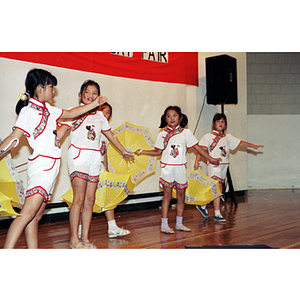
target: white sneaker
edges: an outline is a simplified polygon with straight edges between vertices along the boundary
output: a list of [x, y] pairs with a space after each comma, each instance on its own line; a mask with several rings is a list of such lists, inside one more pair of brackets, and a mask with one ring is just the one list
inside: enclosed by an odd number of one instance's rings
[[113, 230], [108, 230], [108, 237], [110, 238], [114, 238], [118, 236], [123, 236], [127, 235], [131, 233], [129, 230], [123, 229], [118, 227], [117, 229]]

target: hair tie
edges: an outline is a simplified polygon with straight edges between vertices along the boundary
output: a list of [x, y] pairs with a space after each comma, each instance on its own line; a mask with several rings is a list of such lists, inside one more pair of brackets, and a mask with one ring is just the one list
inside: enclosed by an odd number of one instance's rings
[[25, 93], [20, 93], [19, 96], [18, 96], [21, 101], [26, 101], [30, 98], [30, 94], [27, 92], [23, 92]]

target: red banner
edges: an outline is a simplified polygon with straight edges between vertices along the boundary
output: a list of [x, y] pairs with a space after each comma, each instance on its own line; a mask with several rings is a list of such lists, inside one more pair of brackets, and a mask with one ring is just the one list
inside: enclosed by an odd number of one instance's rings
[[0, 52], [0, 57], [59, 67], [76, 70], [121, 77], [146, 80], [174, 83], [194, 85], [198, 86], [198, 52], [29, 52]]

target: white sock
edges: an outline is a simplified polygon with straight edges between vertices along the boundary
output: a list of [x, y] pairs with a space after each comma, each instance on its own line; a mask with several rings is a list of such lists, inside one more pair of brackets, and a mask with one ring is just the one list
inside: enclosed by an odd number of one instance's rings
[[112, 220], [107, 222], [108, 224], [108, 230], [114, 230], [118, 228], [118, 226], [116, 224], [115, 220]]
[[201, 206], [202, 209], [205, 210], [206, 209], [206, 205]]
[[176, 216], [176, 227], [180, 227], [182, 224], [183, 217]]
[[215, 216], [221, 216], [220, 211], [221, 210], [215, 210]]
[[161, 218], [161, 228], [165, 228], [168, 227], [168, 218]]

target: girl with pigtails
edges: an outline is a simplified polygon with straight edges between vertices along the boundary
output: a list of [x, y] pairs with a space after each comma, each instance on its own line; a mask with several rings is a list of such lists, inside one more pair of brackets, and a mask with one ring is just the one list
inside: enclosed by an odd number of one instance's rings
[[191, 231], [191, 229], [182, 224], [185, 201], [185, 193], [187, 186], [186, 161], [186, 148], [190, 148], [194, 147], [198, 152], [206, 158], [213, 164], [219, 164], [219, 160], [211, 157], [199, 146], [197, 140], [189, 129], [183, 129], [188, 123], [188, 117], [180, 111], [182, 110], [177, 106], [168, 106], [165, 110], [161, 118], [161, 123], [159, 128], [165, 128], [159, 134], [155, 144], [155, 150], [146, 150], [140, 149], [135, 152], [136, 155], [144, 155], [157, 156], [162, 155], [160, 160], [161, 168], [161, 175], [159, 181], [160, 186], [163, 190], [164, 194], [161, 211], [162, 215], [161, 222], [161, 233], [172, 234], [175, 232], [168, 226], [168, 212], [170, 203], [172, 196], [172, 189], [175, 188], [177, 197], [177, 204], [176, 208], [177, 212], [175, 229], [182, 231]]
[[25, 82], [26, 93], [18, 95], [20, 99], [16, 107], [16, 111], [18, 118], [10, 135], [7, 136], [0, 145], [0, 154], [2, 156], [16, 146], [19, 140], [23, 136], [27, 137], [30, 147], [34, 150], [28, 159], [28, 185], [25, 198], [25, 202], [18, 216], [13, 221], [9, 227], [4, 245], [4, 248], [14, 248], [24, 229], [27, 248], [31, 249], [38, 248], [38, 223], [42, 216], [45, 209], [46, 205], [50, 200], [60, 165], [61, 151], [56, 129], [58, 119], [65, 119], [74, 118], [87, 112], [97, 107], [106, 102], [106, 98], [101, 96], [87, 105], [65, 110], [53, 107], [49, 103], [54, 97], [54, 88], [57, 84], [57, 79], [48, 71], [41, 69], [33, 69], [28, 72]]

